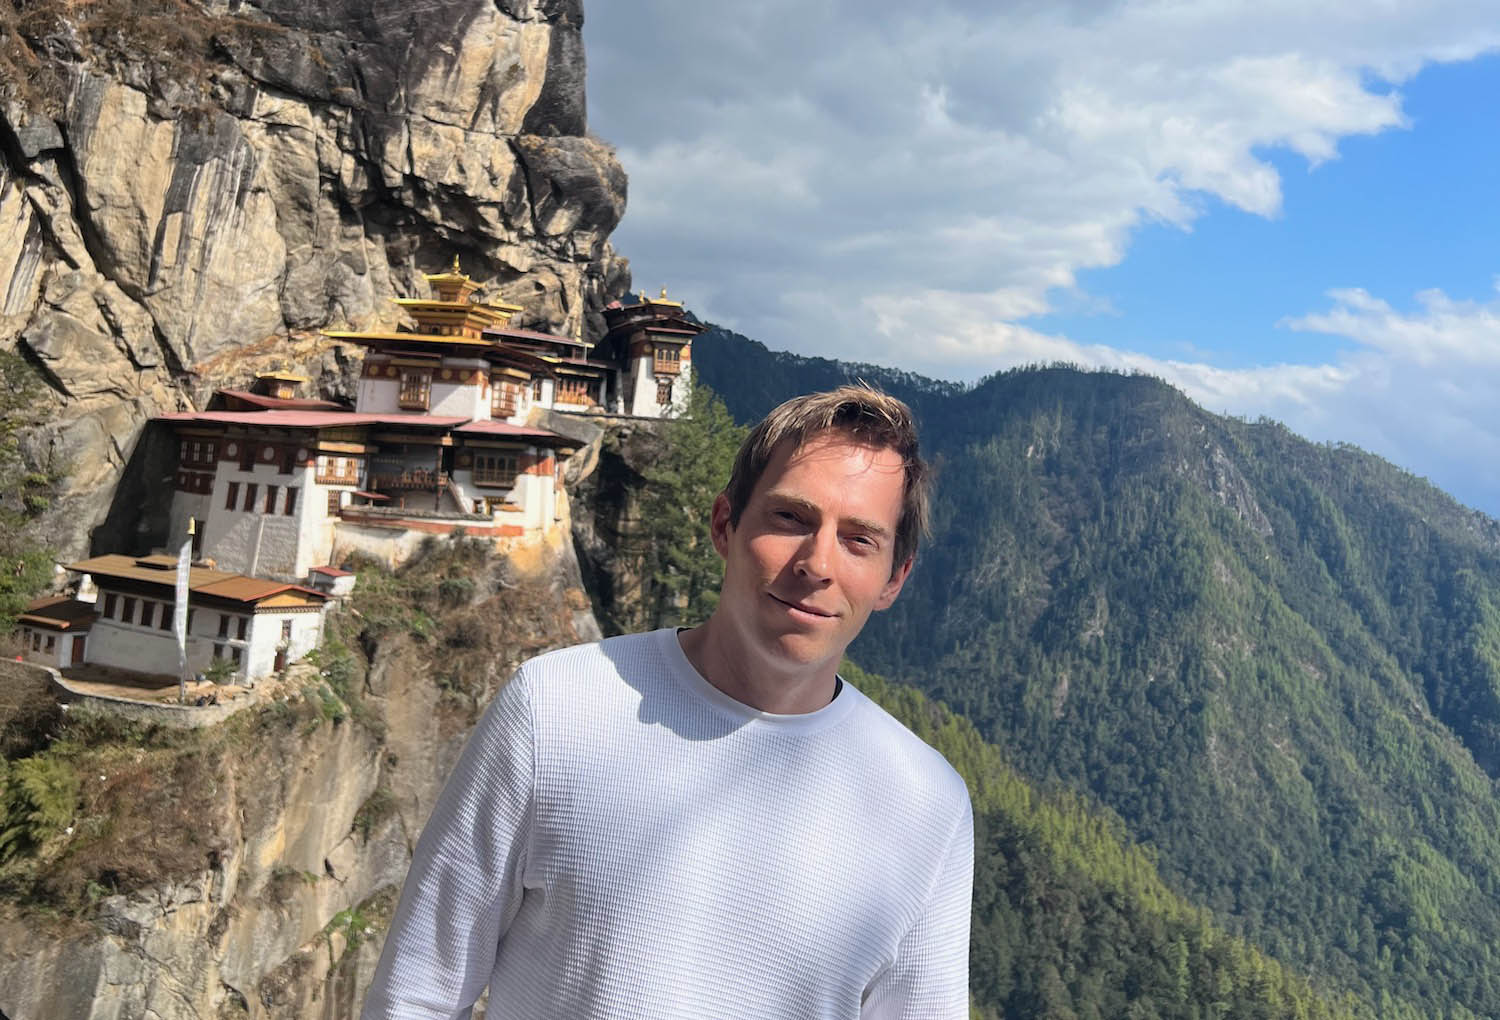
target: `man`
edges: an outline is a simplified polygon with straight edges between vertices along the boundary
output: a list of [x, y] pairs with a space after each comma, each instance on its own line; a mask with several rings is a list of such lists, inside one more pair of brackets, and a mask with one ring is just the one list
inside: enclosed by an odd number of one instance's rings
[[750, 433], [712, 510], [711, 532], [726, 569], [718, 607], [702, 627], [622, 637], [544, 655], [521, 666], [481, 720], [423, 832], [364, 1012], [366, 1018], [465, 1017], [487, 983], [492, 1014], [508, 1018], [853, 1018], [957, 1020], [967, 1016], [967, 957], [972, 868], [972, 819], [965, 785], [940, 756], [835, 674], [841, 657], [872, 611], [888, 608], [905, 582], [926, 516], [926, 480], [909, 411], [902, 402], [863, 387], [847, 387], [783, 403]]

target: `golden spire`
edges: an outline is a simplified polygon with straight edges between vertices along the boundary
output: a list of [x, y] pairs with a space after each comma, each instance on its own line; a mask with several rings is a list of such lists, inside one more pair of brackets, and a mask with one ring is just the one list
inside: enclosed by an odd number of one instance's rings
[[455, 253], [453, 258], [452, 271], [454, 275], [460, 275], [461, 273], [459, 254]]
[[667, 286], [662, 286], [659, 296], [660, 299], [667, 299]]

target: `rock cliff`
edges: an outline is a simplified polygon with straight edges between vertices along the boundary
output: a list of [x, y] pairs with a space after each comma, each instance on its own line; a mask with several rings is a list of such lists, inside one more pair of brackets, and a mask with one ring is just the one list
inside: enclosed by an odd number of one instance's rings
[[92, 739], [64, 753], [83, 778], [82, 804], [66, 835], [42, 850], [30, 895], [17, 895], [15, 862], [7, 872], [0, 918], [0, 1014], [18, 1020], [200, 1020], [235, 1018], [351, 1020], [359, 1011], [416, 838], [479, 713], [518, 662], [545, 649], [599, 636], [565, 532], [496, 558], [478, 541], [437, 542], [400, 574], [366, 573], [349, 609], [334, 620], [318, 677], [291, 682], [276, 699], [188, 736], [155, 733], [102, 720], [81, 724]]
[[425, 294], [420, 275], [462, 260], [463, 269], [487, 285], [481, 296], [523, 306], [517, 325], [598, 335], [602, 305], [628, 288], [628, 269], [606, 241], [624, 208], [625, 177], [609, 146], [586, 134], [581, 0], [444, 0], [370, 5], [338, 0], [267, 0], [183, 3], [212, 42], [198, 93], [140, 61], [122, 67], [69, 55], [71, 34], [61, 28], [45, 49], [60, 58], [61, 96], [49, 107], [10, 97], [0, 112], [0, 349], [18, 349], [50, 386], [47, 422], [26, 435], [28, 454], [65, 476], [42, 530], [65, 557], [86, 552], [147, 418], [200, 404], [213, 389], [275, 366], [303, 372], [327, 395], [349, 395], [349, 355], [316, 332], [323, 327], [365, 327], [394, 319], [390, 297]]

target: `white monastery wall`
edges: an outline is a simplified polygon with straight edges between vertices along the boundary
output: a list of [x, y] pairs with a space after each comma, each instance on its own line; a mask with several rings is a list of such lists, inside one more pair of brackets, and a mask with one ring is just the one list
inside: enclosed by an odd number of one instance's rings
[[286, 663], [298, 661], [320, 642], [324, 613], [303, 611], [293, 612], [256, 612], [251, 619], [245, 644], [244, 673], [247, 679], [256, 680], [275, 673], [275, 658], [282, 641], [283, 622], [289, 620], [292, 625], [290, 639], [287, 643]]
[[[218, 569], [252, 575], [269, 575], [295, 579], [305, 573], [304, 560], [317, 560], [319, 553], [316, 530], [305, 530], [320, 494], [311, 465], [298, 465], [291, 473], [281, 472], [276, 464], [257, 463], [249, 472], [241, 469], [237, 461], [221, 461], [207, 509], [208, 520], [202, 548], [204, 556], [214, 561]], [[296, 490], [292, 514], [285, 513], [289, 490]], [[266, 511], [268, 487], [276, 488], [271, 512]], [[300, 549], [305, 536], [310, 549]], [[231, 487], [234, 493], [233, 507], [229, 506]]]
[[656, 385], [651, 357], [631, 357], [629, 371], [630, 381], [628, 387], [629, 398], [626, 413], [637, 416], [655, 417], [660, 415], [660, 407], [656, 402]]

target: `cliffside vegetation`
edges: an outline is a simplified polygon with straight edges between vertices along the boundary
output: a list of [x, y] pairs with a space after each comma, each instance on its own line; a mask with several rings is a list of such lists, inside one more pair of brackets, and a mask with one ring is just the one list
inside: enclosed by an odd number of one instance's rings
[[20, 440], [22, 430], [36, 421], [41, 382], [29, 365], [16, 352], [0, 350], [0, 635], [10, 635], [16, 617], [27, 602], [51, 580], [51, 553], [31, 524], [50, 504], [50, 491], [63, 465], [39, 465], [23, 451]]
[[[1132, 838], [1155, 849], [1163, 877], [1174, 890], [1284, 963], [1334, 979], [1388, 1016], [1387, 1002], [1410, 1001], [1437, 1015], [1500, 1015], [1500, 987], [1492, 978], [1500, 928], [1500, 802], [1495, 795], [1500, 585], [1500, 526], [1387, 463], [1353, 448], [1310, 444], [1271, 422], [1250, 423], [1209, 415], [1158, 380], [1055, 368], [1004, 373], [963, 391], [907, 386], [940, 467], [934, 538], [893, 610], [874, 619], [851, 653], [874, 668], [910, 680], [968, 716], [1032, 781], [1071, 790], [1118, 817]], [[825, 366], [780, 356], [751, 369], [756, 350], [728, 339], [693, 351], [698, 369], [742, 420], [761, 413], [772, 389], [796, 387], [802, 367], [821, 383]], [[757, 380], [742, 401], [735, 381]]]
[[1412, 1004], [1386, 1000], [1379, 1011], [1330, 985], [1316, 983], [1214, 925], [1209, 912], [1193, 906], [1159, 878], [1154, 854], [1130, 842], [1120, 823], [1069, 791], [1041, 792], [1012, 767], [998, 748], [985, 742], [972, 724], [909, 686], [893, 684], [846, 661], [842, 673], [946, 757], [968, 782], [975, 811], [976, 873], [971, 952], [971, 990], [978, 1018], [1209, 1018], [1415, 1018], [1425, 1015]]
[[205, 5], [188, 0], [95, 0], [82, 4], [56, 0], [0, 0], [0, 95], [36, 111], [58, 111], [65, 100], [70, 71], [83, 68], [152, 84], [155, 91], [173, 96], [190, 108], [208, 102], [212, 73], [229, 37], [245, 38], [274, 30], [274, 26], [221, 12], [211, 13]]

